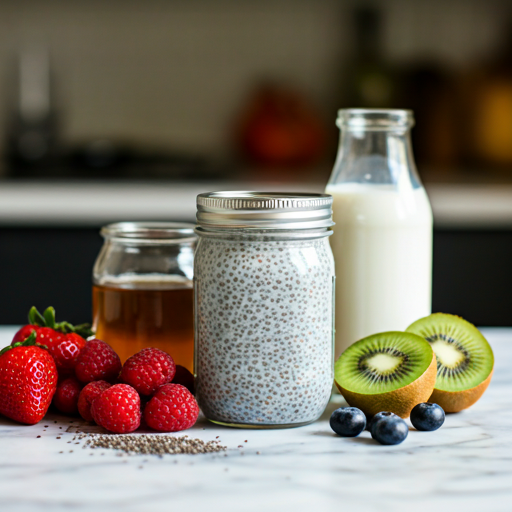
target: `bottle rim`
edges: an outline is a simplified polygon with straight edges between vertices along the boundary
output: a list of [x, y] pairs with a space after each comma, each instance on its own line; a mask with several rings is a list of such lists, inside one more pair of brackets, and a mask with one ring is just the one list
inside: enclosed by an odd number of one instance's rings
[[192, 243], [197, 240], [197, 236], [194, 231], [195, 225], [188, 223], [154, 222], [141, 222], [132, 221], [128, 222], [121, 222], [109, 224], [101, 228], [100, 233], [103, 238], [107, 240], [128, 243], [163, 244], [188, 243]]
[[412, 110], [406, 109], [376, 109], [351, 108], [347, 109], [339, 109], [336, 124], [341, 130], [371, 130], [376, 131], [397, 130], [404, 131], [410, 129], [414, 124], [414, 114]]

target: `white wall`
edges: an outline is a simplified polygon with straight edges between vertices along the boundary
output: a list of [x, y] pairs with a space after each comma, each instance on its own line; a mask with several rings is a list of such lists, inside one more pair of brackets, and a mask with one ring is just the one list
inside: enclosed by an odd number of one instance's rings
[[[0, 75], [4, 75], [0, 88], [0, 146], [3, 138], [1, 122], [6, 108], [2, 103], [14, 56], [21, 46], [34, 42], [47, 45], [51, 51], [63, 115], [63, 134], [66, 140], [73, 141], [102, 136], [216, 152], [224, 150], [230, 120], [256, 79], [268, 77], [289, 80], [305, 90], [334, 121], [335, 76], [350, 51], [348, 16], [351, 6], [363, 2], [353, 0], [1, 0], [0, 5]], [[485, 56], [495, 43], [498, 30], [506, 19], [507, 3], [495, 0], [383, 0], [375, 2], [385, 8], [386, 30], [385, 47], [391, 59], [400, 60], [419, 54], [438, 56], [455, 65], [464, 65], [476, 56]]]

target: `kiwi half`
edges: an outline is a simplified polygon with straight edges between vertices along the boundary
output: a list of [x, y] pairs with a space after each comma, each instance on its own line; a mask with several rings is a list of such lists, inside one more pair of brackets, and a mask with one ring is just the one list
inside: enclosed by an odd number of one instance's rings
[[439, 404], [446, 412], [457, 412], [473, 405], [482, 395], [488, 386], [492, 376], [494, 364], [494, 358], [492, 350], [488, 342], [474, 325], [459, 317], [453, 315], [441, 313], [434, 313], [415, 322], [408, 327], [407, 331], [421, 336], [430, 343], [437, 357], [437, 378], [434, 391], [429, 401]]
[[436, 379], [436, 357], [430, 345], [421, 337], [411, 333], [391, 331], [372, 335], [356, 342], [344, 351], [335, 364], [335, 383], [340, 392], [349, 404], [362, 410], [368, 417], [382, 411], [390, 411], [404, 418], [408, 417], [413, 407], [419, 403], [427, 401], [433, 391]]

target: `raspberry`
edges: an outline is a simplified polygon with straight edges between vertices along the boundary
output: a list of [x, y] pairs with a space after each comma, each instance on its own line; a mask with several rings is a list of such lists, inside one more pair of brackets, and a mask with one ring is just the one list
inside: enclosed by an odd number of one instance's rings
[[176, 371], [175, 363], [171, 356], [162, 350], [155, 348], [145, 348], [131, 357], [125, 362], [120, 375], [120, 380], [134, 387], [141, 395], [151, 395], [162, 385], [172, 381]]
[[119, 356], [115, 352], [108, 344], [101, 340], [97, 339], [89, 340], [78, 356], [75, 368], [76, 377], [83, 383], [88, 383], [97, 380], [103, 380], [113, 382], [117, 378], [122, 366]]
[[83, 385], [74, 377], [70, 377], [63, 380], [58, 383], [56, 392], [53, 398], [53, 403], [58, 410], [62, 413], [72, 415], [78, 412], [77, 406], [80, 393]]
[[102, 394], [102, 392], [111, 387], [111, 384], [105, 381], [100, 380], [88, 383], [82, 390], [79, 396], [78, 401], [78, 411], [84, 420], [91, 422], [94, 420], [91, 413], [91, 407], [93, 402], [96, 398]]
[[187, 429], [193, 426], [197, 419], [199, 412], [199, 408], [196, 401], [191, 393], [183, 386], [179, 384], [166, 384], [159, 388], [158, 390], [145, 407], [144, 414], [144, 418], [148, 426], [155, 430], [165, 432], [174, 432]]
[[172, 383], [176, 384], [180, 384], [184, 386], [194, 395], [194, 377], [190, 371], [186, 368], [180, 365], [176, 365], [176, 372], [174, 377]]
[[140, 402], [140, 398], [136, 390], [130, 386], [125, 384], [116, 384], [103, 391], [100, 396], [95, 399], [92, 404], [91, 411], [94, 420], [97, 424], [114, 433], [126, 433], [134, 431], [139, 427], [141, 418]]

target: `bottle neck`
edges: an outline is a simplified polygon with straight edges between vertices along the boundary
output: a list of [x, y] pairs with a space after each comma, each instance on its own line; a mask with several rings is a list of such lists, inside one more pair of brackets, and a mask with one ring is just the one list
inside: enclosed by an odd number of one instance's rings
[[418, 188], [422, 186], [416, 170], [410, 138], [410, 129], [382, 129], [346, 128], [342, 127], [337, 158], [330, 180], [328, 185], [335, 185], [343, 183], [352, 183], [374, 185], [392, 185], [399, 187]]

